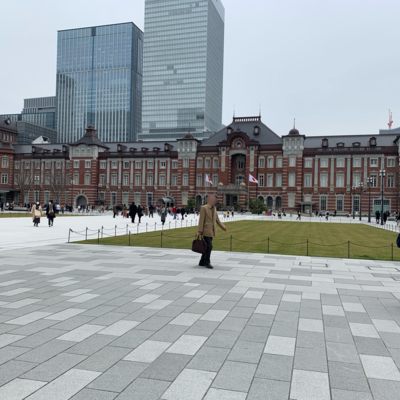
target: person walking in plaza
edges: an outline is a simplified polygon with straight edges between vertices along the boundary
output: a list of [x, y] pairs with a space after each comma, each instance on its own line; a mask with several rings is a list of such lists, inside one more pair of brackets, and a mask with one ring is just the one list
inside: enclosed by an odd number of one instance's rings
[[185, 212], [185, 208], [183, 205], [180, 210], [181, 215], [182, 219], [183, 221], [184, 219], [185, 214], [186, 210]]
[[388, 212], [387, 211], [383, 213], [383, 220], [384, 226], [386, 224], [388, 216]]
[[47, 206], [46, 210], [46, 214], [48, 221], [48, 226], [51, 227], [53, 226], [53, 223], [56, 216], [56, 208], [51, 200], [50, 200]]
[[117, 215], [118, 217], [118, 210], [115, 204], [113, 207], [113, 217], [114, 219]]
[[164, 225], [166, 220], [167, 212], [167, 210], [164, 205], [163, 205], [161, 209], [161, 213], [160, 211], [162, 225]]
[[43, 213], [42, 208], [38, 200], [36, 203], [37, 204], [33, 204], [31, 210], [32, 217], [33, 221], [35, 227], [38, 227], [39, 222], [40, 224], [40, 219]]
[[123, 218], [127, 218], [128, 217], [127, 213], [127, 209], [128, 210], [126, 205], [124, 203], [123, 208]]
[[141, 223], [141, 219], [143, 215], [143, 207], [140, 206], [142, 205], [138, 205], [137, 210], [137, 215], [139, 220], [138, 223]]
[[298, 216], [297, 216], [296, 220], [300, 220], [301, 222], [301, 214], [300, 209], [297, 213]]
[[152, 218], [154, 218], [154, 206], [151, 204], [149, 208], [150, 215], [148, 215]]
[[378, 209], [375, 214], [376, 220], [376, 224], [379, 224], [380, 218], [380, 213]]
[[135, 218], [137, 213], [137, 207], [133, 201], [129, 209], [129, 215], [131, 218], [131, 222], [133, 223], [135, 222]]
[[325, 216], [325, 220], [328, 221], [329, 217], [329, 211], [326, 211]]
[[216, 234], [216, 225], [217, 225], [226, 232], [227, 230], [224, 224], [220, 222], [215, 206], [217, 199], [215, 195], [209, 195], [207, 199], [207, 204], [203, 206], [200, 211], [200, 217], [198, 227], [198, 234], [203, 237], [207, 245], [207, 249], [206, 253], [202, 255], [199, 265], [212, 269], [213, 267], [211, 264], [212, 241]]
[[173, 205], [172, 211], [173, 215], [173, 219], [176, 219], [177, 210], [175, 205], [174, 207]]

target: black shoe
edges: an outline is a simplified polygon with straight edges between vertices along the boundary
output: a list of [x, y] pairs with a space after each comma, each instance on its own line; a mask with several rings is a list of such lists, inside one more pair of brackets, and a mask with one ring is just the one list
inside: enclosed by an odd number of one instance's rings
[[198, 265], [201, 266], [207, 266], [203, 263], [201, 262], [200, 261]]
[[210, 264], [206, 264], [205, 267], [211, 269], [215, 268]]

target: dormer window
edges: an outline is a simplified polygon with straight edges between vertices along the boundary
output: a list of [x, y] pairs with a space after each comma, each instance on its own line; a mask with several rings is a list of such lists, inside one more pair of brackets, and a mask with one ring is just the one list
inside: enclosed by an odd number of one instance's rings
[[142, 152], [146, 152], [148, 149], [149, 148], [143, 147], [141, 149]]
[[259, 126], [255, 126], [254, 129], [254, 135], [257, 136], [259, 135], [260, 131], [260, 130]]
[[375, 137], [371, 137], [369, 142], [370, 146], [376, 146], [376, 139]]
[[328, 139], [324, 138], [322, 141], [322, 147], [328, 147]]
[[343, 142], [339, 142], [338, 144], [337, 142], [337, 147], [344, 147], [344, 143]]
[[233, 133], [233, 128], [232, 127], [228, 127], [227, 130], [227, 134], [229, 135]]
[[353, 145], [353, 147], [360, 147], [360, 142], [354, 142]]
[[170, 149], [170, 145], [167, 143], [165, 143], [164, 146], [164, 151], [169, 151]]
[[122, 152], [122, 145], [120, 144], [117, 145], [117, 150], [118, 152]]
[[132, 147], [128, 149], [130, 150], [130, 152], [134, 153], [137, 149]]

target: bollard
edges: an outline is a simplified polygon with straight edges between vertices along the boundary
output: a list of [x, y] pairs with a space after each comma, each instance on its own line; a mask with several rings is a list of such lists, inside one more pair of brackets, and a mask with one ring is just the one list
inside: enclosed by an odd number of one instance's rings
[[161, 242], [161, 249], [163, 246], [162, 241], [163, 233], [161, 230], [161, 236], [160, 234]]
[[69, 229], [68, 242], [69, 244], [70, 242], [70, 237], [71, 229]]
[[100, 234], [100, 230], [98, 230], [98, 243], [99, 245]]
[[101, 232], [101, 238], [103, 238], [103, 227], [102, 225]]
[[155, 222], [155, 232], [156, 230], [157, 222], [156, 224]]
[[146, 234], [148, 231], [148, 223], [146, 223]]
[[115, 225], [115, 238], [117, 234], [116, 230], [117, 232], [117, 225]]
[[171, 221], [169, 221], [169, 229], [171, 229], [170, 225], [171, 227]]
[[129, 243], [128, 241], [129, 244], [128, 245], [130, 246], [131, 241], [130, 243], [131, 239], [131, 233], [129, 230]]
[[87, 240], [88, 229], [86, 226], [86, 233], [85, 240]]
[[128, 223], [126, 226], [126, 234], [128, 234]]
[[139, 232], [139, 223], [137, 223], [137, 235]]

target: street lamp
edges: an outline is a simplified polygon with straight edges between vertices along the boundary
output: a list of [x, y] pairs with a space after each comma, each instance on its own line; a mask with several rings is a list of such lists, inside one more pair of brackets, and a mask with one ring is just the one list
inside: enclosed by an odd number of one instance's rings
[[71, 187], [72, 185], [71, 189], [71, 193], [72, 207], [72, 212], [73, 210], [74, 205], [73, 194], [73, 185], [74, 181], [72, 178], [70, 181]]
[[353, 192], [352, 201], [353, 217], [354, 220], [355, 218], [355, 192], [357, 187], [355, 186], [352, 187]]
[[380, 215], [381, 221], [381, 225], [384, 225], [383, 210], [383, 206], [384, 190], [384, 186], [385, 170], [383, 169], [382, 168], [379, 172], [381, 179], [381, 217]]
[[367, 177], [368, 189], [369, 194], [368, 201], [368, 223], [371, 223], [371, 203], [370, 199], [371, 193], [371, 189], [372, 177]]
[[360, 189], [359, 207], [359, 219], [361, 222], [361, 203], [362, 193], [363, 187], [363, 183], [360, 181], [359, 185]]
[[36, 197], [35, 201], [40, 201], [40, 196], [38, 191], [38, 187], [40, 179], [39, 175], [35, 175], [35, 181], [36, 189], [37, 199]]

